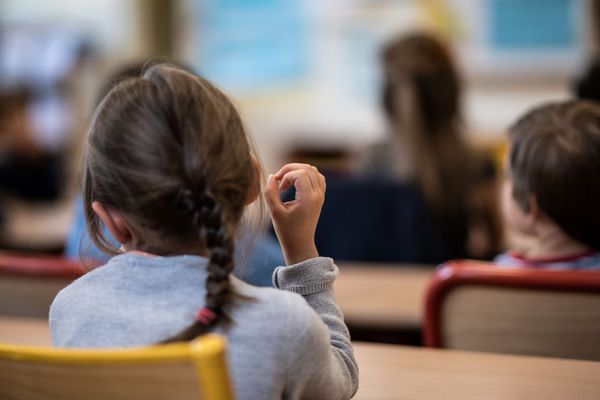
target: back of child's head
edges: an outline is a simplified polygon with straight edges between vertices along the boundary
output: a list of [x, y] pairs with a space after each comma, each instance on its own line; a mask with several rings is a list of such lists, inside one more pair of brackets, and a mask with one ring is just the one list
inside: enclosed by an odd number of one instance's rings
[[526, 212], [530, 211], [532, 195], [536, 201], [541, 212], [559, 226], [562, 231], [573, 239], [595, 250], [600, 248], [600, 105], [587, 101], [570, 101], [544, 105], [529, 112], [515, 123], [509, 130], [510, 148], [510, 175], [512, 180], [514, 200]]
[[384, 47], [380, 57], [384, 72], [383, 108], [391, 124], [394, 139], [400, 141], [405, 154], [399, 155], [409, 167], [407, 173], [423, 192], [427, 203], [443, 224], [453, 226], [464, 219], [466, 199], [469, 195], [477, 168], [474, 156], [462, 137], [461, 116], [461, 81], [450, 52], [445, 43], [428, 33], [412, 33], [393, 40]]
[[[102, 233], [100, 222], [91, 205], [94, 200], [122, 214], [135, 232], [137, 242], [131, 245], [136, 249], [162, 255], [189, 253], [204, 253], [209, 257], [206, 300], [206, 307], [219, 316], [229, 296], [229, 274], [233, 266], [234, 239], [251, 186], [257, 183], [250, 145], [238, 112], [226, 96], [206, 80], [173, 66], [161, 64], [149, 67], [140, 77], [126, 78], [114, 86], [105, 96], [96, 110], [86, 145], [86, 162], [84, 174], [84, 200], [86, 217], [91, 237], [99, 248], [109, 252], [116, 253]], [[208, 327], [197, 322], [174, 339], [190, 339], [205, 331]]]
[[[402, 119], [412, 118], [417, 119], [425, 135], [450, 134], [449, 127], [457, 122], [460, 115], [461, 82], [450, 53], [444, 44], [433, 36], [422, 33], [413, 33], [399, 38], [389, 43], [382, 51], [381, 58], [385, 76], [384, 81], [383, 104], [385, 112], [390, 119], [403, 123]], [[411, 92], [414, 104], [410, 110], [401, 111], [399, 104], [399, 95], [403, 92]], [[415, 115], [405, 115], [409, 113]]]

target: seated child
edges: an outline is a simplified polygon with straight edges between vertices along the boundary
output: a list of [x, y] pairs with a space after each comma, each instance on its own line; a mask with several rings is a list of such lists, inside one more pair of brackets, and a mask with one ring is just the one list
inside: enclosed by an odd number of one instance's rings
[[[50, 309], [50, 325], [53, 343], [57, 347], [128, 347], [189, 340], [210, 331], [228, 337], [228, 357], [237, 399], [350, 399], [357, 390], [358, 371], [346, 325], [333, 297], [332, 285], [339, 271], [331, 258], [319, 257], [313, 239], [324, 197], [326, 180], [314, 167], [304, 164], [288, 164], [267, 180], [264, 197], [288, 266], [277, 268], [272, 275], [275, 288], [257, 288], [232, 276], [235, 248], [246, 206], [260, 198], [262, 173], [239, 115], [230, 100], [208, 81], [171, 65], [160, 64], [149, 67], [140, 77], [127, 78], [112, 88], [96, 108], [86, 144], [83, 191], [86, 221], [92, 239], [99, 249], [115, 254], [106, 264], [93, 270], [59, 292]], [[296, 198], [283, 204], [279, 193], [294, 186]], [[119, 244], [119, 250], [104, 236], [100, 221]]]
[[550, 103], [534, 109], [517, 121], [509, 130], [509, 156], [507, 166], [507, 178], [503, 188], [503, 213], [507, 224], [516, 231], [533, 237], [533, 245], [524, 252], [509, 252], [496, 257], [495, 263], [510, 266], [523, 266], [562, 269], [600, 269], [600, 104], [587, 101], [570, 101], [561, 103]]

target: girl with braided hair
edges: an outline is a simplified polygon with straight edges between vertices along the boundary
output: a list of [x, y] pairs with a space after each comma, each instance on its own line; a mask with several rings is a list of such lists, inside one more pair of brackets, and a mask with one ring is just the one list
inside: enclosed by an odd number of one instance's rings
[[[83, 192], [86, 221], [91, 238], [100, 249], [115, 255], [104, 265], [88, 273], [60, 292], [50, 309], [50, 327], [55, 347], [122, 347], [191, 340], [209, 331], [225, 335], [229, 342], [229, 362], [238, 399], [320, 398], [349, 399], [357, 390], [358, 374], [347, 328], [333, 298], [332, 285], [338, 271], [331, 258], [319, 257], [314, 242], [314, 233], [324, 199], [325, 179], [314, 166], [290, 163], [269, 178], [263, 193], [287, 263], [273, 272], [273, 288], [257, 288], [232, 277], [235, 244], [246, 208], [261, 196], [261, 170], [241, 120], [230, 100], [209, 82], [172, 65], [160, 64], [148, 67], [140, 77], [127, 78], [115, 85], [105, 96], [95, 111], [86, 145]], [[296, 190], [295, 200], [283, 203], [279, 193], [293, 186]], [[103, 224], [122, 247], [116, 250], [103, 234]]]

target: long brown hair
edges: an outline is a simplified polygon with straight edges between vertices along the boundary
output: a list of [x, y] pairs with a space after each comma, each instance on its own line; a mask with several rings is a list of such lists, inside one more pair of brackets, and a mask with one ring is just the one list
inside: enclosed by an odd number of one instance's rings
[[469, 176], [472, 172], [472, 155], [462, 137], [461, 116], [461, 81], [447, 48], [439, 41], [429, 35], [416, 33], [392, 41], [382, 51], [381, 59], [385, 75], [382, 102], [395, 137], [402, 145], [402, 154], [398, 154], [398, 162], [403, 163], [409, 171], [404, 173], [404, 177], [413, 180], [421, 189], [427, 202], [437, 216], [446, 221], [454, 220], [463, 213], [470, 182]]
[[[104, 97], [95, 112], [86, 144], [84, 176], [84, 205], [88, 228], [92, 239], [99, 248], [113, 254], [117, 252], [103, 234], [99, 219], [91, 208], [92, 201], [97, 201], [122, 213], [135, 230], [139, 239], [132, 247], [162, 255], [185, 253], [191, 251], [208, 256], [205, 305], [219, 317], [224, 316], [224, 308], [231, 297], [229, 275], [233, 267], [234, 239], [244, 211], [245, 202], [251, 186], [258, 183], [252, 159], [252, 148], [237, 110], [226, 96], [208, 81], [171, 64], [150, 65], [140, 77], [126, 78], [114, 86]], [[187, 329], [167, 341], [190, 340], [212, 327], [196, 321]]]

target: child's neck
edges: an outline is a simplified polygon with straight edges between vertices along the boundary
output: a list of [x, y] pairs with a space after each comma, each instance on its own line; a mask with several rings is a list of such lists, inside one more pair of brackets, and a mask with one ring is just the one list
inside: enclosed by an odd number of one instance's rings
[[535, 236], [536, 236], [533, 246], [523, 253], [528, 258], [559, 258], [572, 256], [580, 254], [584, 254], [592, 250], [583, 244], [572, 239], [556, 226], [546, 226], [539, 229]]
[[155, 249], [149, 249], [145, 247], [134, 246], [128, 245], [122, 245], [121, 250], [125, 252], [152, 257], [168, 256], [187, 255], [196, 255], [204, 257], [207, 257], [207, 253], [201, 249], [195, 248], [185, 248], [177, 249], [173, 251], [167, 251]]

